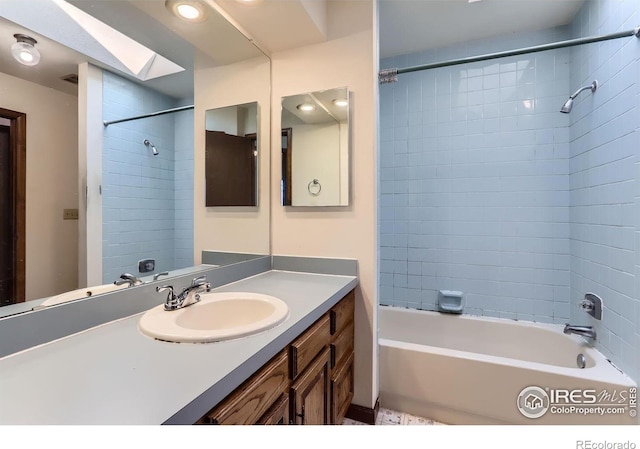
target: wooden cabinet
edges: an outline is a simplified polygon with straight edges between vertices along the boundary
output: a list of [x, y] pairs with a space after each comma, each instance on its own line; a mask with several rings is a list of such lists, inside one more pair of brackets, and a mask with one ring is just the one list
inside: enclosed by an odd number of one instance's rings
[[208, 422], [212, 424], [252, 424], [257, 422], [288, 389], [289, 384], [288, 361], [287, 351], [282, 351], [260, 370], [211, 411], [207, 414]]
[[256, 424], [265, 425], [288, 425], [290, 422], [290, 414], [289, 393], [288, 391], [282, 395], [276, 402], [260, 419]]
[[197, 424], [307, 424], [312, 425], [341, 423], [352, 401], [354, 384], [353, 369], [354, 347], [354, 292], [352, 291], [250, 378], [201, 419]]
[[292, 402], [291, 407], [295, 417], [295, 424], [319, 425], [329, 423], [330, 392], [329, 389], [329, 369], [330, 360], [328, 347], [324, 347], [322, 351], [292, 386], [290, 398]]
[[324, 315], [290, 345], [291, 367], [291, 376], [294, 381], [316, 357], [322, 349], [326, 347], [330, 338], [330, 319], [328, 315]]
[[331, 356], [330, 364], [331, 368], [330, 387], [330, 415], [329, 424], [341, 424], [352, 401], [354, 389], [353, 363], [354, 357], [354, 308], [355, 296], [352, 290], [347, 296], [331, 309], [330, 316], [331, 344], [330, 342]]

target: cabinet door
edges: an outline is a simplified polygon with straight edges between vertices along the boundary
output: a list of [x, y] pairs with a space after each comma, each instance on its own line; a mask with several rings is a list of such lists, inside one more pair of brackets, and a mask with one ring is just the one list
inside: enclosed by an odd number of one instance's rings
[[260, 419], [257, 424], [264, 425], [288, 425], [290, 422], [289, 416], [290, 416], [289, 412], [290, 406], [288, 394], [283, 394], [280, 398]]
[[331, 424], [341, 424], [351, 403], [353, 396], [353, 383], [354, 379], [353, 374], [353, 353], [351, 353], [347, 359], [337, 367], [332, 376], [331, 381]]
[[329, 391], [329, 375], [330, 353], [329, 348], [325, 347], [322, 351], [291, 387], [292, 412], [294, 415], [296, 424], [313, 425], [329, 424], [329, 404], [330, 400]]

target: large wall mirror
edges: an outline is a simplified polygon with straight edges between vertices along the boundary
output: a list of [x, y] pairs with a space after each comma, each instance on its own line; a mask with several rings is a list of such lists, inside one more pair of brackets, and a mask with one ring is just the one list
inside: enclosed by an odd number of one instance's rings
[[258, 178], [257, 174], [258, 162], [258, 102], [207, 110], [205, 116], [205, 182], [206, 186], [205, 201], [207, 207], [220, 206], [258, 206]]
[[[214, 8], [208, 8], [206, 20], [194, 24], [180, 20], [160, 1], [115, 0], [110, 2], [86, 0], [71, 1], [39, 0], [37, 8], [25, 8], [22, 0], [0, 1], [0, 38], [5, 44], [0, 51], [0, 111], [18, 111], [26, 115], [26, 211], [21, 238], [25, 246], [24, 269], [20, 275], [8, 274], [8, 283], [23, 282], [23, 293], [16, 296], [10, 286], [0, 296], [0, 316], [16, 313], [16, 305], [28, 310], [27, 303], [81, 288], [113, 283], [124, 271], [142, 277], [166, 271], [179, 273], [184, 268], [199, 264], [201, 250], [263, 254], [268, 253], [268, 219], [263, 220], [257, 225], [265, 229], [253, 233], [252, 246], [234, 247], [233, 226], [216, 230], [216, 238], [229, 244], [224, 248], [198, 240], [195, 229], [201, 203], [197, 205], [196, 173], [204, 163], [204, 143], [198, 139], [205, 127], [191, 106], [205, 84], [194, 81], [199, 70], [218, 70], [222, 73], [239, 73], [251, 60], [268, 58]], [[81, 11], [133, 41], [120, 50], [110, 45], [121, 38], [100, 43], [99, 36], [74, 20]], [[11, 44], [16, 42], [15, 34], [26, 34], [34, 38], [41, 57], [37, 66], [22, 65], [11, 56]], [[82, 282], [81, 243], [88, 233], [95, 235], [96, 255], [86, 251], [88, 260], [100, 260], [99, 280], [89, 284]], [[185, 106], [186, 110], [105, 126], [101, 123]], [[86, 87], [94, 80], [80, 72], [88, 63], [101, 82], [99, 91]], [[84, 226], [83, 218], [92, 207], [99, 209], [100, 222]], [[154, 271], [139, 273], [139, 261], [148, 257], [156, 259]], [[82, 134], [94, 131], [102, 137], [82, 150]], [[82, 157], [95, 162], [99, 172], [82, 173]], [[228, 92], [227, 104], [246, 104], [247, 100]], [[250, 74], [260, 87], [270, 84], [267, 71], [266, 80], [258, 79], [255, 71]], [[145, 46], [142, 58], [132, 57], [134, 47]], [[10, 121], [0, 119], [0, 129], [5, 129]], [[89, 175], [98, 178], [92, 190]], [[269, 111], [267, 103], [261, 99], [261, 109]], [[270, 98], [267, 87], [262, 98]], [[267, 200], [260, 206], [268, 209]], [[91, 103], [91, 110], [82, 106]]]
[[346, 87], [306, 93], [282, 98], [281, 120], [282, 130], [282, 168], [281, 197], [283, 206], [349, 206], [349, 93]]

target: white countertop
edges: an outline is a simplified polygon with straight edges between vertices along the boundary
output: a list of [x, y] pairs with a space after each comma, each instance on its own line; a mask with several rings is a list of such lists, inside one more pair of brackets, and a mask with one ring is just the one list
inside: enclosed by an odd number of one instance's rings
[[270, 271], [218, 288], [213, 291], [248, 291], [276, 296], [287, 303], [291, 316], [281, 325], [256, 335], [239, 339], [208, 344], [174, 343], [158, 341], [141, 334], [137, 326], [141, 313], [118, 320], [0, 359], [0, 424], [190, 424], [196, 421], [264, 364], [358, 284], [356, 277], [280, 271]]

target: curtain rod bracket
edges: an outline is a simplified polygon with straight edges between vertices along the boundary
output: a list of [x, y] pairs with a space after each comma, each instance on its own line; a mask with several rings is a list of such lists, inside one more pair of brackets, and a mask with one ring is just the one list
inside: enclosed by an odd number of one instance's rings
[[379, 83], [382, 84], [388, 84], [398, 82], [398, 70], [397, 68], [394, 68], [390, 69], [385, 69], [380, 71], [379, 74]]

